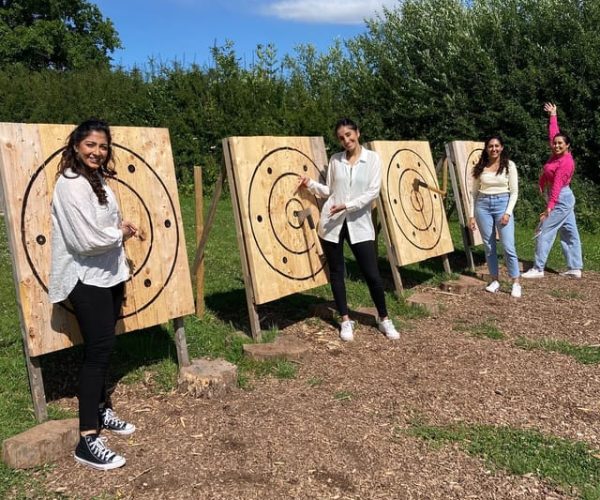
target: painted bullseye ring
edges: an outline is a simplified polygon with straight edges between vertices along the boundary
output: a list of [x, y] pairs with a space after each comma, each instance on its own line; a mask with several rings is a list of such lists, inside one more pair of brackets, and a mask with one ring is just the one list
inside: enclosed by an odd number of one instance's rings
[[[119, 190], [124, 187], [142, 208], [148, 230], [144, 244], [145, 250], [139, 262], [134, 263], [134, 270], [129, 282], [136, 281], [142, 278], [140, 274], [144, 271], [144, 279], [148, 279], [147, 266], [155, 250], [154, 241], [157, 235], [157, 230], [154, 226], [160, 226], [162, 221], [168, 220], [173, 221], [172, 228], [165, 229], [169, 232], [169, 237], [160, 242], [163, 247], [171, 241], [173, 245], [171, 262], [165, 262], [161, 256], [157, 256], [165, 270], [161, 284], [153, 295], [140, 304], [132, 311], [119, 317], [124, 318], [137, 314], [147, 308], [159, 297], [171, 278], [175, 269], [178, 255], [180, 232], [179, 223], [177, 219], [175, 206], [165, 184], [153, 168], [139, 155], [126, 147], [113, 143], [114, 150], [122, 150], [136, 158], [142, 164], [133, 169], [123, 166], [124, 175], [129, 170], [130, 174], [140, 175], [141, 167], [145, 167], [151, 173], [146, 177], [154, 181], [159, 185], [154, 189], [168, 201], [165, 213], [160, 214], [160, 221], [153, 221], [152, 215], [143, 198], [131, 184], [118, 177], [114, 180], [118, 183], [115, 187]], [[40, 236], [36, 233], [32, 235], [27, 221], [36, 220], [34, 212], [36, 204], [32, 202], [38, 193], [42, 193], [46, 190], [38, 187], [38, 183], [46, 183], [45, 177], [41, 175], [50, 164], [56, 164], [52, 161], [63, 152], [63, 147], [49, 156], [35, 172], [32, 176], [25, 190], [21, 210], [21, 241], [27, 261], [36, 280], [45, 292], [48, 292], [48, 286], [36, 264], [36, 260], [50, 266], [50, 245], [40, 245]], [[45, 227], [50, 227], [50, 211], [42, 216], [46, 219]], [[61, 302], [60, 306], [71, 312], [70, 308]], [[41, 258], [35, 258], [34, 253], [42, 252]], [[51, 173], [45, 175], [55, 175]]]
[[[296, 269], [304, 269], [308, 253], [314, 247], [314, 243], [307, 247], [302, 227], [298, 220], [297, 213], [310, 206], [322, 207], [319, 200], [305, 190], [302, 196], [294, 194], [300, 176], [308, 175], [312, 178], [317, 178], [324, 182], [323, 175], [313, 160], [300, 150], [290, 147], [281, 147], [273, 150], [264, 155], [254, 169], [250, 182], [248, 194], [248, 210], [251, 232], [258, 251], [270, 268], [286, 278], [300, 281], [311, 279], [323, 269], [323, 263], [312, 273], [298, 274]], [[285, 251], [283, 258], [274, 258], [271, 249], [275, 243]], [[268, 197], [264, 196], [268, 190]]]
[[469, 204], [473, 203], [470, 186], [468, 184], [468, 180], [472, 178], [472, 171], [474, 166], [478, 162], [483, 150], [482, 148], [478, 148], [473, 150], [468, 156], [464, 166], [464, 176], [465, 184], [467, 184], [466, 195]]

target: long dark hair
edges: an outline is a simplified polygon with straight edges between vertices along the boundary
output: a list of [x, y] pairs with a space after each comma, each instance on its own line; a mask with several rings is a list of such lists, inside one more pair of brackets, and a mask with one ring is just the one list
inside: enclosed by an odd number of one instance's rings
[[334, 134], [337, 135], [337, 131], [342, 127], [346, 127], [350, 128], [350, 129], [358, 132], [359, 128], [356, 122], [349, 118], [345, 117], [337, 121], [334, 128]]
[[480, 158], [477, 164], [473, 168], [472, 174], [474, 178], [479, 178], [484, 169], [490, 162], [489, 156], [487, 150], [489, 144], [493, 139], [497, 140], [504, 149], [501, 153], [500, 158], [500, 165], [495, 175], [499, 175], [504, 172], [508, 172], [508, 164], [510, 159], [507, 151], [504, 147], [504, 141], [499, 135], [495, 135], [487, 138], [485, 141], [484, 147]]
[[[67, 140], [67, 144], [62, 154], [58, 168], [58, 175], [62, 175], [66, 177], [73, 177], [67, 174], [67, 170], [74, 172], [76, 177], [81, 175], [87, 179], [97, 197], [98, 201], [101, 205], [107, 205], [107, 196], [100, 177], [112, 177], [117, 174], [112, 165], [112, 139], [108, 123], [98, 119], [92, 118], [83, 122], [74, 129], [70, 134]], [[106, 135], [108, 143], [108, 152], [105, 163], [97, 170], [100, 175], [98, 175], [81, 161], [76, 151], [76, 146], [93, 132], [102, 132]]]

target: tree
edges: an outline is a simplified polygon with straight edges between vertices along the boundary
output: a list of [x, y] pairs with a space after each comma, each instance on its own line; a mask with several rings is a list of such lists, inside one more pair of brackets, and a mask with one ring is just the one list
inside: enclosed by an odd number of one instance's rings
[[66, 70], [79, 69], [89, 65], [100, 66], [110, 66], [110, 54], [122, 44], [111, 21], [103, 17], [98, 7], [85, 0], [0, 0], [0, 67], [6, 67], [13, 64], [20, 64], [32, 70], [47, 69]]

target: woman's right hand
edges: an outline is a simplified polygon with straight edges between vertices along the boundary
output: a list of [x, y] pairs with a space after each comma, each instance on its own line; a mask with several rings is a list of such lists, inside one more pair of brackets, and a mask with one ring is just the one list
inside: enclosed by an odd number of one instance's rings
[[298, 176], [299, 178], [298, 184], [296, 188], [296, 191], [301, 188], [308, 188], [308, 185], [311, 179], [309, 178], [311, 177], [303, 176]]
[[477, 231], [477, 226], [475, 217], [470, 217], [468, 223], [469, 226], [472, 231]]
[[544, 105], [544, 110], [552, 116], [557, 114], [557, 107], [554, 103], [548, 102], [547, 101]]
[[123, 234], [123, 240], [125, 241], [132, 237], [136, 235], [138, 231], [137, 227], [132, 223], [128, 221], [122, 221], [120, 227], [121, 230]]

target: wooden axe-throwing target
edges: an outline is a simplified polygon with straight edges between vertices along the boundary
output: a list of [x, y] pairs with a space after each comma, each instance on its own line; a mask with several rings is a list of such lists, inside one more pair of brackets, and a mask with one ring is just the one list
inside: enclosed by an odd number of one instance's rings
[[455, 198], [458, 199], [457, 208], [462, 217], [459, 217], [464, 229], [468, 234], [470, 246], [476, 246], [484, 244], [479, 231], [472, 231], [468, 225], [469, 213], [473, 204], [472, 193], [472, 170], [479, 160], [484, 146], [484, 142], [460, 141], [454, 141], [446, 144], [446, 152], [450, 165], [449, 165]]
[[393, 248], [397, 265], [402, 266], [447, 254], [454, 251], [442, 198], [439, 188], [429, 144], [423, 141], [398, 142], [394, 141], [373, 141], [367, 146], [380, 154], [382, 161], [382, 186], [379, 203], [382, 218], [385, 223], [389, 242]]
[[[113, 154], [117, 177], [108, 181], [117, 198], [124, 219], [130, 220], [138, 226], [144, 238], [131, 238], [124, 246], [132, 271], [132, 277], [126, 284], [126, 297], [118, 326], [119, 333], [150, 327], [194, 312], [194, 304], [168, 131], [164, 129], [111, 127], [113, 138]], [[51, 256], [51, 203], [58, 164], [68, 135], [74, 127], [66, 125], [31, 125], [3, 123], [0, 127], [0, 171], [6, 200], [8, 229], [19, 301], [29, 356], [38, 356], [82, 342], [69, 302], [53, 305], [49, 303], [47, 295]]]
[[233, 137], [222, 140], [235, 216], [253, 335], [259, 335], [259, 327], [252, 317], [255, 306], [295, 293], [319, 286], [327, 282], [323, 259], [320, 254], [316, 230], [310, 227], [310, 217], [302, 217], [307, 213], [312, 216], [312, 221], [317, 225], [322, 202], [305, 190], [297, 190], [299, 176], [308, 176], [320, 182], [325, 182], [326, 155], [323, 138], [293, 137]]

